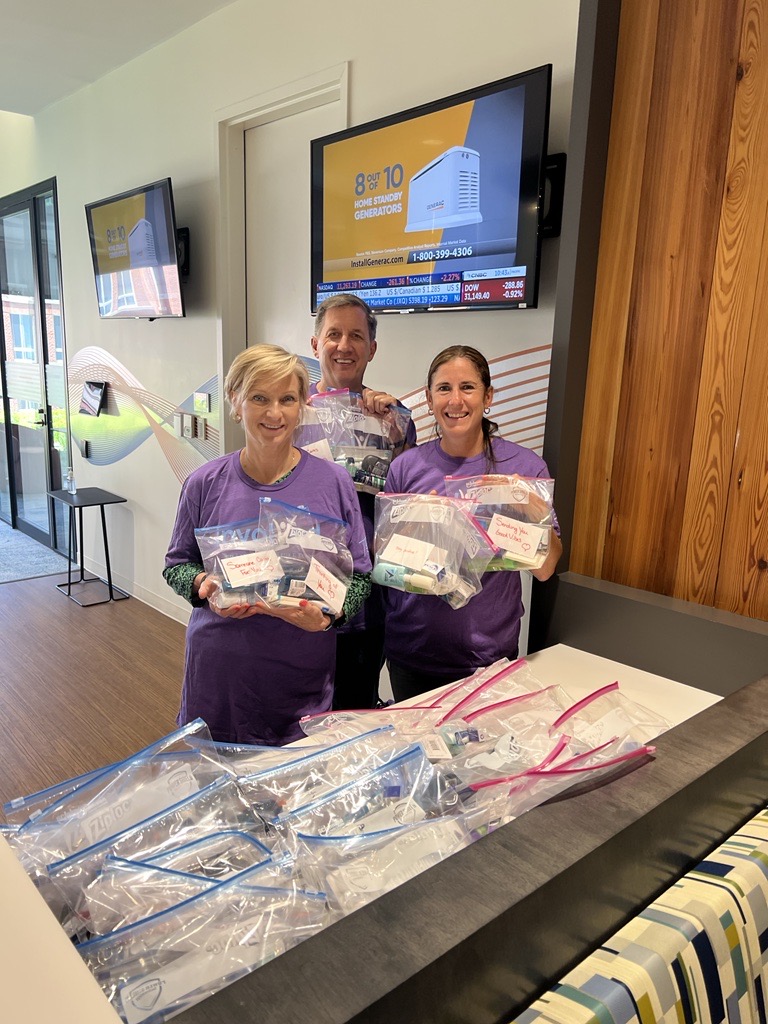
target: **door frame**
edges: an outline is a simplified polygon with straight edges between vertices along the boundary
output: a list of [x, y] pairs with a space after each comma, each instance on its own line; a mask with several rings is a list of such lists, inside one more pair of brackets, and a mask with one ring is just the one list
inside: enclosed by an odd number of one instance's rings
[[[41, 369], [42, 409], [45, 419], [45, 442], [43, 446], [44, 465], [47, 489], [61, 485], [61, 480], [55, 479], [51, 457], [53, 441], [52, 407], [49, 399], [47, 374], [44, 369], [49, 360], [49, 340], [44, 319], [45, 301], [41, 293], [44, 255], [41, 244], [41, 222], [38, 200], [50, 193], [53, 199], [53, 227], [57, 257], [63, 368], [63, 406], [66, 412], [66, 435], [68, 451], [71, 446], [71, 440], [67, 391], [66, 354], [63, 291], [61, 278], [57, 183], [54, 177], [0, 198], [0, 217], [28, 209], [32, 242], [32, 267], [35, 298], [34, 318], [43, 364]], [[3, 319], [0, 315], [0, 381], [2, 385], [2, 404], [5, 427], [3, 434], [9, 478], [10, 521], [0, 513], [0, 518], [14, 529], [55, 550], [66, 550], [67, 539], [54, 511], [52, 498], [47, 499], [49, 531], [45, 533], [19, 517], [13, 451], [13, 442], [5, 365], [6, 342]]]
[[[340, 128], [348, 127], [348, 63], [344, 62], [216, 111], [219, 164], [219, 276], [217, 292], [219, 296], [218, 325], [218, 375], [223, 381], [233, 358], [242, 350], [246, 335], [245, 197], [245, 133], [252, 128], [331, 103], [340, 102], [344, 124]], [[222, 452], [229, 452], [239, 446], [241, 434], [232, 420], [222, 414], [220, 429]]]

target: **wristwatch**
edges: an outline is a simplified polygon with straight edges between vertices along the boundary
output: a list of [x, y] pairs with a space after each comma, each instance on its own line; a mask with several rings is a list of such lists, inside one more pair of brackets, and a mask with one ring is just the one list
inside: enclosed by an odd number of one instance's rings
[[337, 629], [345, 623], [346, 617], [343, 612], [340, 615], [330, 620], [328, 625], [324, 627], [323, 631], [327, 631], [334, 628]]

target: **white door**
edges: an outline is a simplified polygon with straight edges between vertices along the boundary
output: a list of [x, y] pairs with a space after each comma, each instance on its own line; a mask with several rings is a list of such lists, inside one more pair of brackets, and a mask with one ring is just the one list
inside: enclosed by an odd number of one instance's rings
[[313, 330], [310, 309], [310, 140], [345, 128], [342, 104], [336, 101], [249, 129], [245, 134], [245, 183], [247, 330], [248, 345], [266, 342], [280, 345], [302, 356], [312, 356], [309, 341]]

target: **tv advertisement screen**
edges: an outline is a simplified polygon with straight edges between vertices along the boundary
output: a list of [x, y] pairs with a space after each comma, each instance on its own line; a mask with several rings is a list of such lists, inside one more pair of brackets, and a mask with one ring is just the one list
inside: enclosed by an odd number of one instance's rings
[[312, 313], [323, 299], [339, 290], [359, 294], [375, 311], [532, 307], [538, 302], [539, 230], [548, 129], [551, 65], [547, 65], [467, 92], [312, 141]]
[[141, 318], [178, 317], [185, 316], [177, 256], [175, 219], [170, 178], [159, 181], [86, 206], [86, 213], [90, 237], [100, 316], [104, 318]]

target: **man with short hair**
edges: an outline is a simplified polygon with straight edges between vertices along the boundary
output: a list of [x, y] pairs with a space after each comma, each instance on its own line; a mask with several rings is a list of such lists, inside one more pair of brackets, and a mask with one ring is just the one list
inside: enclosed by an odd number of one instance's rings
[[[377, 319], [365, 301], [351, 293], [336, 293], [321, 303], [318, 309], [314, 334], [311, 340], [312, 348], [320, 363], [321, 380], [310, 388], [310, 395], [343, 388], [361, 394], [367, 411], [382, 416], [392, 404], [403, 407], [391, 393], [372, 389], [364, 384], [364, 374], [377, 349], [376, 333]], [[337, 633], [337, 660], [335, 678], [334, 708], [371, 708], [377, 706], [379, 675], [384, 662], [384, 603], [380, 588], [373, 584], [371, 595], [361, 611], [349, 622], [340, 627]], [[375, 499], [373, 494], [357, 492], [372, 557]], [[411, 419], [408, 425], [404, 448], [416, 446], [416, 431]]]

